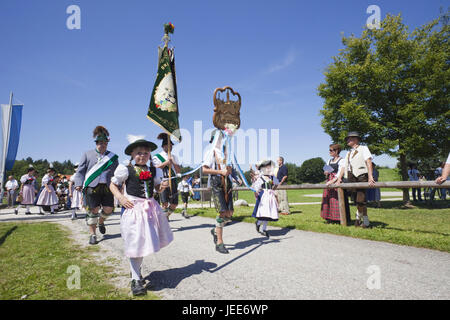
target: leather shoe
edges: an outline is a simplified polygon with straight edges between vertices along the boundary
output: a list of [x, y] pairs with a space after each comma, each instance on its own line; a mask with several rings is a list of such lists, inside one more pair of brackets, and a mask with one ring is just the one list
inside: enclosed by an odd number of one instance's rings
[[139, 296], [146, 295], [147, 293], [147, 291], [144, 285], [144, 284], [143, 280], [134, 280], [134, 278], [131, 282], [131, 289], [133, 296]]
[[225, 247], [223, 243], [222, 243], [218, 245], [216, 245], [216, 251], [217, 251], [224, 254], [228, 254], [229, 252]]
[[99, 230], [101, 234], [105, 234], [106, 233], [106, 229], [104, 224], [100, 224], [98, 225], [99, 229]]
[[97, 244], [97, 240], [96, 235], [91, 235], [89, 240], [89, 244], [93, 245]]

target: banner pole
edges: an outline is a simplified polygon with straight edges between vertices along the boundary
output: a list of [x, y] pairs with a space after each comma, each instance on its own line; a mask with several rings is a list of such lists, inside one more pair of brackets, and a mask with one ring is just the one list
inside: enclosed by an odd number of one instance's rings
[[[0, 190], [0, 203], [3, 199], [4, 187], [4, 179], [6, 163], [6, 156], [8, 149], [11, 123], [12, 109], [13, 93], [11, 90], [10, 94], [9, 105], [8, 116], [7, 114], [8, 119], [6, 131], [6, 137], [3, 137], [3, 141], [4, 145], [2, 146], [3, 148], [2, 161], [1, 165], [0, 182], [1, 186]], [[2, 126], [4, 123], [4, 121], [2, 121]]]

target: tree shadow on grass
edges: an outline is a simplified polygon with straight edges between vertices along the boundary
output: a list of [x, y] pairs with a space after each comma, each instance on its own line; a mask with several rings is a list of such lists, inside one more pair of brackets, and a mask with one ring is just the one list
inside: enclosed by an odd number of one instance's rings
[[378, 209], [399, 209], [403, 210], [412, 209], [427, 209], [431, 210], [436, 209], [445, 209], [449, 208], [450, 201], [446, 200], [434, 200], [433, 202], [417, 201], [413, 201], [411, 202], [412, 206], [410, 207], [405, 207], [403, 201], [386, 201], [381, 203], [381, 208]]
[[15, 226], [13, 227], [7, 231], [4, 235], [0, 237], [0, 246], [5, 242], [6, 238], [14, 232], [17, 228], [17, 226]]
[[[450, 236], [450, 234], [449, 233], [445, 233], [433, 231], [423, 230], [405, 228], [389, 227], [389, 224], [383, 223], [385, 222], [375, 221], [370, 221], [370, 224], [371, 228], [376, 228], [389, 230], [393, 230], [403, 232], [415, 232], [419, 233], [436, 235], [445, 236]], [[351, 225], [349, 223], [349, 226], [355, 225], [354, 224], [354, 220], [353, 220]]]

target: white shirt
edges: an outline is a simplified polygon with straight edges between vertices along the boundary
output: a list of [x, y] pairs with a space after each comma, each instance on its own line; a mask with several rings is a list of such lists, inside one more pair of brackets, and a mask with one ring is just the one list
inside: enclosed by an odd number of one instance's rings
[[14, 179], [12, 180], [8, 180], [5, 185], [5, 188], [8, 190], [14, 190], [18, 188], [18, 182]]
[[51, 179], [52, 181], [53, 179], [53, 177], [48, 174], [47, 174], [42, 178], [42, 182], [41, 185], [44, 186], [49, 184]]
[[[373, 159], [373, 157], [368, 147], [366, 146], [360, 145], [356, 148], [352, 148], [352, 149], [350, 152], [350, 160], [352, 157], [356, 150], [358, 150], [358, 152], [362, 152], [363, 158], [366, 162], [369, 159]], [[352, 171], [351, 166], [349, 163], [348, 170], [348, 171]]]
[[[102, 184], [107, 184], [107, 171], [103, 171], [100, 175], [99, 178], [99, 182], [97, 183]], [[102, 161], [100, 160], [105, 156], [106, 152], [103, 154], [101, 154], [97, 153], [98, 161]]]
[[[163, 163], [156, 155], [152, 157], [152, 162], [154, 166], [158, 166], [162, 164]], [[157, 154], [160, 154], [165, 160], [164, 162], [168, 160], [168, 153], [163, 150]], [[178, 158], [175, 155], [171, 154], [171, 155], [173, 159], [176, 164], [179, 164]], [[175, 171], [176, 173], [174, 165], [172, 165], [172, 169], [174, 173]]]
[[338, 178], [341, 173], [343, 169], [344, 171], [345, 166], [345, 162], [343, 158], [340, 157], [336, 162], [332, 162], [333, 159], [329, 159], [327, 163], [327, 165], [330, 165], [330, 163], [334, 163], [332, 164], [338, 163], [338, 173], [337, 171], [336, 175]]
[[219, 170], [219, 166], [217, 165], [216, 156], [218, 160], [219, 160], [221, 169], [225, 169], [225, 164], [223, 163], [224, 159], [224, 154], [221, 149], [214, 147], [211, 146], [204, 155], [203, 161], [203, 165], [208, 166], [210, 169]]
[[192, 193], [192, 189], [191, 185], [184, 180], [183, 180], [178, 184], [178, 188], [177, 188], [179, 192], [188, 193], [190, 190]]
[[[111, 182], [118, 186], [121, 186], [128, 178], [128, 176], [129, 172], [127, 167], [123, 164], [119, 164], [114, 173], [114, 175], [111, 179]], [[156, 169], [156, 173], [154, 179], [154, 186], [160, 185], [163, 178], [162, 170], [159, 168], [154, 168]]]
[[450, 164], [450, 151], [447, 159], [446, 162], [446, 164]]
[[271, 178], [265, 175], [261, 174], [257, 177], [257, 179], [252, 183], [252, 187], [258, 194], [261, 189], [262, 191], [262, 188], [265, 182], [270, 182]]

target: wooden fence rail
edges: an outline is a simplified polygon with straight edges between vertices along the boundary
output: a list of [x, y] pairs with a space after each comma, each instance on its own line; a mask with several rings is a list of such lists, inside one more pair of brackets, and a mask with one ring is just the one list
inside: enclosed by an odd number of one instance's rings
[[[450, 181], [447, 181], [442, 184], [438, 184], [433, 181], [394, 181], [392, 182], [376, 182], [374, 186], [370, 186], [367, 182], [351, 183], [342, 183], [338, 186], [334, 185], [318, 184], [285, 185], [278, 186], [277, 190], [291, 190], [314, 189], [331, 189], [335, 188], [338, 189], [338, 197], [340, 209], [340, 221], [341, 225], [347, 226], [347, 220], [345, 212], [344, 189], [361, 189], [384, 188], [396, 188], [400, 189], [419, 188], [450, 188]], [[250, 190], [248, 187], [234, 187], [232, 191], [241, 191]], [[210, 191], [212, 188], [196, 188], [192, 191]]]

